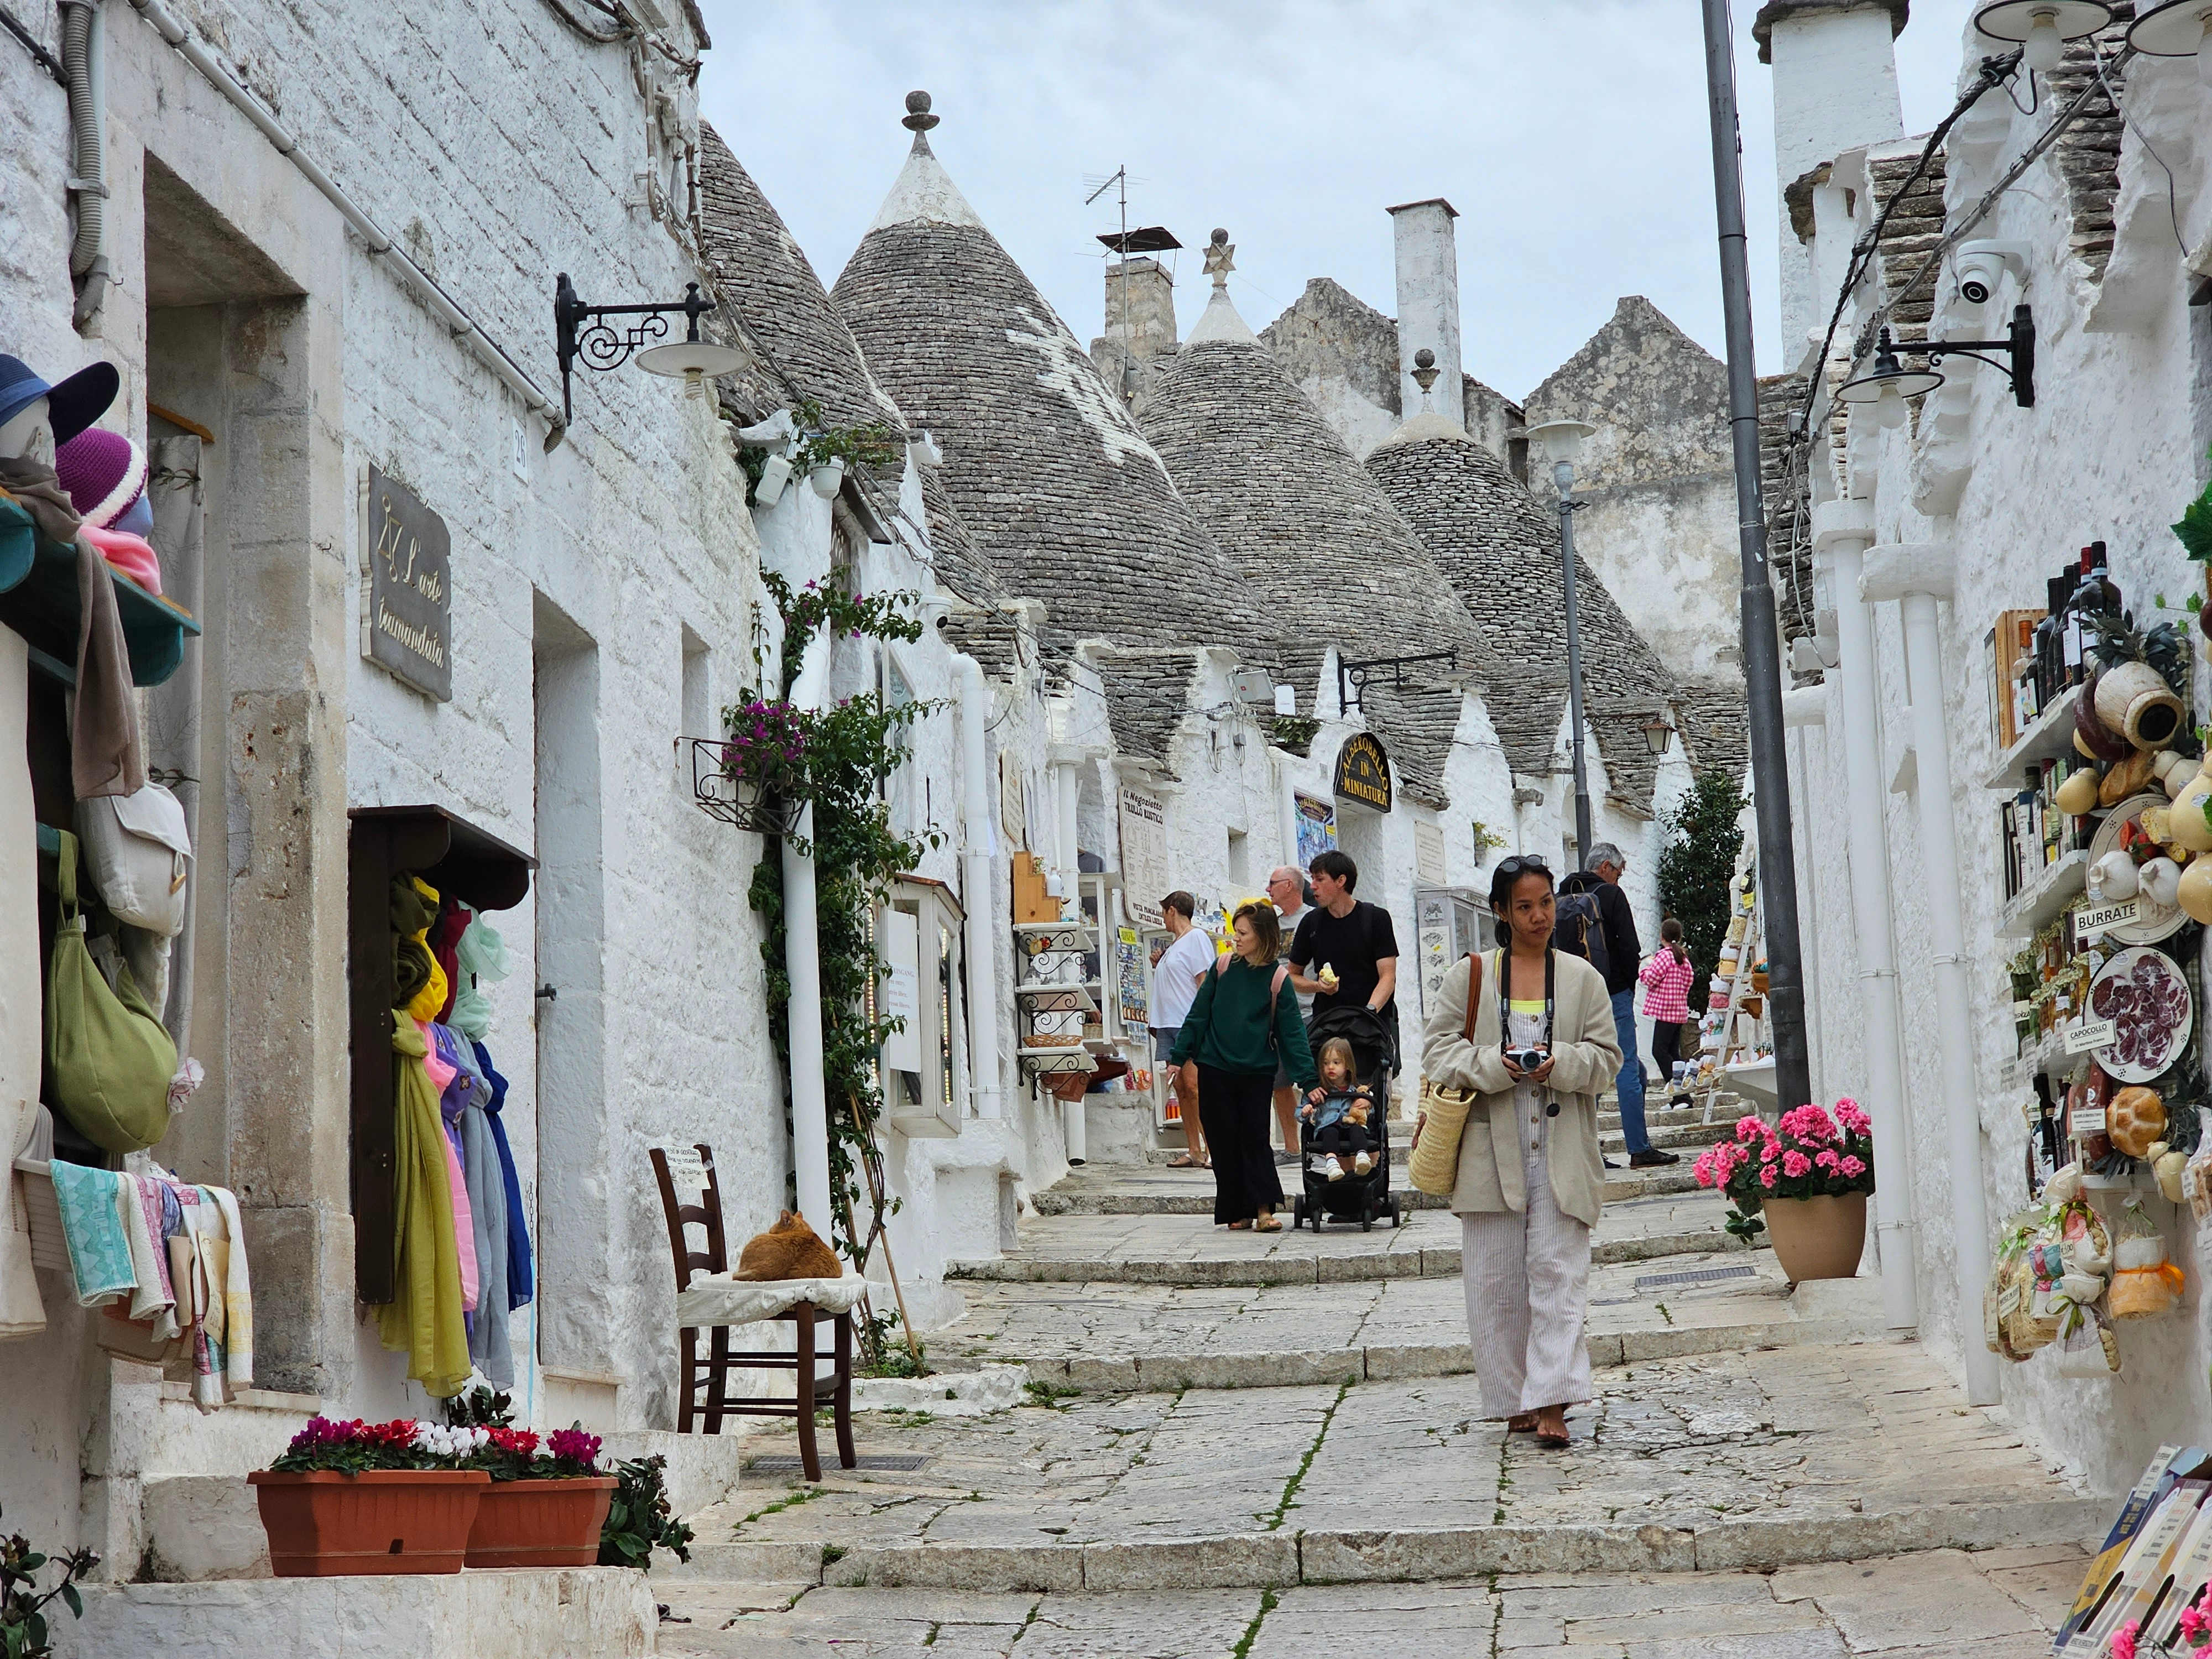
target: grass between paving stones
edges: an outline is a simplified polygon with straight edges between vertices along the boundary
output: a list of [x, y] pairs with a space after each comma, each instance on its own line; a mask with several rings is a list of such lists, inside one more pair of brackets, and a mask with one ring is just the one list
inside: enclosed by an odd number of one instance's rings
[[1061, 1402], [1079, 1397], [1085, 1391], [1074, 1387], [1060, 1388], [1033, 1378], [1024, 1382], [1024, 1387], [1030, 1405], [1048, 1409], [1065, 1411], [1070, 1408]]
[[1279, 1595], [1276, 1589], [1270, 1588], [1263, 1590], [1258, 1609], [1242, 1636], [1231, 1650], [1231, 1659], [1247, 1659], [1266, 1618], [1279, 1605]]
[[1347, 1378], [1340, 1384], [1339, 1393], [1326, 1408], [1314, 1439], [1306, 1449], [1297, 1467], [1288, 1478], [1277, 1507], [1272, 1516], [1261, 1517], [1265, 1528], [1271, 1531], [1279, 1528], [1324, 1439], [1338, 1408], [1353, 1385], [1353, 1379]]
[[794, 1507], [822, 1495], [825, 1488], [813, 1486], [803, 1486], [794, 1489], [781, 1498], [744, 1516], [737, 1525], [738, 1529], [768, 1516]]

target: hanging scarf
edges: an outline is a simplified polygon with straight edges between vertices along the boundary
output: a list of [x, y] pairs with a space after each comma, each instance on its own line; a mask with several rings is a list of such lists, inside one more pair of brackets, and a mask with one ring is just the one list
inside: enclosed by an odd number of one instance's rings
[[[484, 1107], [501, 1169], [507, 1212], [507, 1279], [510, 1311], [531, 1303], [534, 1294], [532, 1255], [517, 1169], [501, 1115], [509, 1085], [495, 1070], [485, 1045], [480, 1041], [472, 1045], [481, 1073], [490, 1086], [491, 1097]], [[468, 935], [472, 939], [483, 929], [480, 922]]]
[[379, 1310], [380, 1337], [386, 1347], [409, 1352], [409, 1375], [434, 1396], [451, 1397], [465, 1386], [471, 1368], [463, 1313], [460, 1272], [439, 1099], [422, 1062], [428, 1048], [423, 1034], [403, 1012], [394, 1018], [395, 1121], [394, 1230], [396, 1269], [393, 1299]]

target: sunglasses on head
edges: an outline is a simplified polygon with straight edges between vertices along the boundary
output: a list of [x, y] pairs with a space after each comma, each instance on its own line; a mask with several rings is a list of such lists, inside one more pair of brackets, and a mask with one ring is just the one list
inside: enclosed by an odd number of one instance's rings
[[1495, 868], [1493, 874], [1512, 881], [1526, 872], [1550, 873], [1547, 862], [1540, 855], [1517, 855], [1501, 861]]

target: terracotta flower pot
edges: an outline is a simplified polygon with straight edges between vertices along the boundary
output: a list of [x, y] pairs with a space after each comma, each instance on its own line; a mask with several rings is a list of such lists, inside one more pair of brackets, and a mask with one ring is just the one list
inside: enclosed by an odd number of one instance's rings
[[1777, 1258], [1791, 1282], [1855, 1277], [1864, 1249], [1867, 1198], [1863, 1193], [1801, 1198], [1762, 1198], [1760, 1207]]
[[484, 1492], [467, 1540], [466, 1565], [471, 1568], [590, 1566], [597, 1561], [601, 1532], [618, 1481], [612, 1476], [549, 1480], [525, 1480], [495, 1483]]
[[323, 1471], [286, 1473], [262, 1470], [249, 1474], [268, 1539], [273, 1572], [277, 1577], [447, 1573], [460, 1571], [480, 1498], [491, 1483], [482, 1471], [371, 1470], [355, 1474]]

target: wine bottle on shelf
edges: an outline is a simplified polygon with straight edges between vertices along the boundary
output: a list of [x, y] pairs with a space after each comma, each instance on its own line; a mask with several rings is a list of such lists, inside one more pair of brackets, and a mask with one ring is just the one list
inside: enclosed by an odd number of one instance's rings
[[2062, 610], [2062, 629], [2063, 647], [2068, 684], [2079, 686], [2087, 678], [2086, 636], [2082, 618], [2089, 578], [2089, 549], [2081, 548], [2077, 564], [2070, 575], [2069, 591]]
[[2077, 607], [2087, 611], [2120, 615], [2124, 608], [2121, 592], [2109, 575], [2107, 544], [2100, 539], [2083, 550], [2085, 572]]

